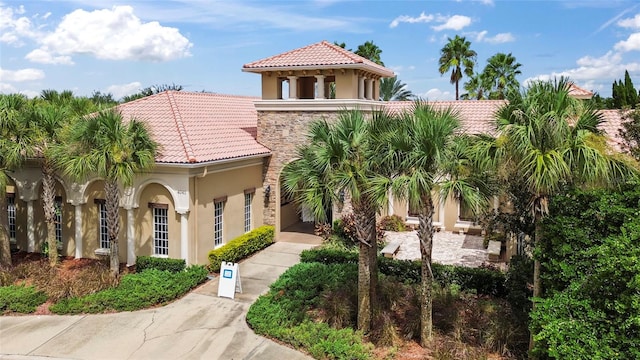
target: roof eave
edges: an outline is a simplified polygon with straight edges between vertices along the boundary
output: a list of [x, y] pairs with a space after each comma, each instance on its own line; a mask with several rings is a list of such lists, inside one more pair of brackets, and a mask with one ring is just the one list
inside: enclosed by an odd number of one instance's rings
[[222, 164], [237, 161], [249, 160], [258, 158], [262, 158], [271, 156], [271, 151], [266, 153], [256, 154], [248, 156], [245, 156], [230, 158], [215, 160], [203, 162], [190, 163], [182, 162], [184, 163], [172, 162], [156, 162], [155, 166], [167, 167], [190, 168], [195, 168], [212, 165]]
[[344, 64], [322, 65], [285, 66], [269, 67], [268, 66], [258, 67], [243, 67], [242, 72], [262, 73], [272, 71], [280, 71], [303, 70], [330, 70], [351, 69], [364, 70], [373, 73], [382, 77], [391, 77], [395, 76], [394, 71], [385, 70], [366, 64], [359, 63], [357, 64]]

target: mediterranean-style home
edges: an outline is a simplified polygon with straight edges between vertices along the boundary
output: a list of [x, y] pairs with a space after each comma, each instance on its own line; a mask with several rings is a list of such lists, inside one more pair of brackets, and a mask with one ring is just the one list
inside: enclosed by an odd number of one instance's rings
[[[184, 259], [189, 263], [206, 263], [209, 251], [262, 224], [275, 225], [277, 238], [282, 230], [302, 220], [311, 220], [305, 211], [286, 199], [280, 189], [280, 174], [285, 165], [295, 160], [297, 147], [304, 143], [308, 124], [315, 119], [335, 120], [339, 112], [346, 109], [358, 109], [368, 113], [378, 110], [401, 111], [411, 106], [410, 102], [379, 102], [379, 79], [394, 76], [392, 71], [330, 43], [324, 41], [243, 65], [242, 71], [260, 74], [263, 94], [260, 98], [179, 91], [167, 91], [117, 106], [124, 117], [142, 119], [161, 148], [153, 170], [136, 177], [133, 186], [123, 189], [120, 206], [121, 230], [119, 237], [121, 262], [132, 265], [139, 254]], [[89, 258], [108, 254], [104, 201], [103, 179], [93, 178], [78, 184], [60, 175], [56, 189], [56, 202], [59, 209], [56, 231], [63, 255]], [[35, 160], [13, 175], [7, 190], [10, 236], [15, 246], [29, 252], [39, 251], [46, 238], [42, 205], [40, 171]], [[451, 107], [459, 112], [464, 129], [470, 133], [491, 133], [493, 114], [504, 101], [434, 101], [434, 106]], [[434, 223], [444, 231], [466, 231], [475, 228], [464, 210], [454, 201], [438, 204]], [[606, 121], [604, 130], [615, 139], [621, 120], [617, 111], [603, 111]], [[385, 214], [398, 214], [412, 222], [411, 213], [405, 204], [391, 199]], [[577, 97], [589, 97], [589, 92], [574, 86], [571, 91]], [[334, 211], [346, 210], [334, 207]]]

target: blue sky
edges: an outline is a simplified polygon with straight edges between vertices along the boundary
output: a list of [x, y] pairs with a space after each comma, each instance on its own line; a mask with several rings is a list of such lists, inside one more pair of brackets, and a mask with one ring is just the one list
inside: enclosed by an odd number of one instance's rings
[[78, 95], [89, 95], [95, 90], [112, 93], [118, 98], [155, 84], [178, 84], [191, 91], [206, 91], [242, 95], [260, 95], [260, 76], [240, 71], [243, 64], [323, 40], [343, 42], [351, 49], [371, 39], [383, 50], [382, 59], [414, 93], [432, 100], [453, 99], [455, 91], [446, 75], [440, 76], [437, 64], [441, 49], [449, 36], [465, 35], [478, 55], [477, 71], [481, 71], [489, 57], [499, 52], [512, 53], [522, 65], [519, 79], [523, 84], [529, 79], [546, 79], [565, 74], [582, 87], [610, 97], [612, 80], [624, 77], [624, 70], [628, 69], [636, 86], [640, 88], [640, 2], [614, 0], [544, 1], [455, 0], [441, 1], [351, 1], [329, 0], [301, 1], [221, 1], [199, 0], [167, 1], [108, 1], [98, 0], [12, 1], [0, 0], [0, 93], [21, 92], [32, 96], [44, 89], [72, 90]]

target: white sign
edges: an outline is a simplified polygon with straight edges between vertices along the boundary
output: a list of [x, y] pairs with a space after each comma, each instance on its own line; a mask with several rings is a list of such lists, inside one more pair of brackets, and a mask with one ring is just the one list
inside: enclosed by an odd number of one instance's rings
[[241, 281], [239, 271], [239, 263], [223, 262], [222, 261], [221, 265], [219, 281], [218, 294], [219, 297], [227, 297], [233, 299], [236, 292], [242, 293]]

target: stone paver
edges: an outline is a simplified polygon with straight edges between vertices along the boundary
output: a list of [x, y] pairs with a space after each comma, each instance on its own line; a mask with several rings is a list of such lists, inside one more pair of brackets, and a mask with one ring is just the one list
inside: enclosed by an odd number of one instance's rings
[[[450, 232], [441, 231], [434, 233], [432, 258], [433, 256], [433, 262], [448, 265], [459, 265], [473, 267], [478, 267], [484, 263], [488, 263], [488, 256], [486, 251], [482, 245], [483, 238], [480, 236], [467, 235]], [[386, 239], [388, 242], [395, 241], [401, 241], [400, 249], [394, 258], [404, 260], [416, 260], [421, 258], [419, 246], [419, 242], [416, 231], [404, 232], [394, 232], [386, 231]]]

